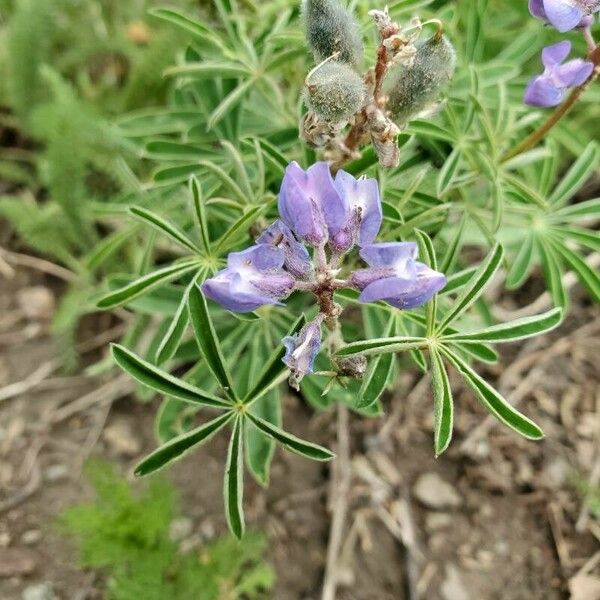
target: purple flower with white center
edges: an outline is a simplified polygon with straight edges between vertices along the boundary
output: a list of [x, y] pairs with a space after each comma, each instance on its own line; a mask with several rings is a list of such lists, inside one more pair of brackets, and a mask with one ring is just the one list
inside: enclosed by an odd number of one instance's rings
[[377, 181], [363, 177], [356, 179], [350, 174], [339, 170], [334, 181], [335, 187], [348, 206], [348, 218], [344, 227], [335, 235], [331, 236], [330, 243], [333, 250], [338, 253], [348, 252], [356, 243], [361, 247], [373, 243], [380, 229], [383, 217], [382, 208]]
[[360, 301], [365, 302], [373, 302], [382, 300], [400, 309], [410, 309], [415, 308], [425, 303], [445, 286], [447, 280], [444, 275], [417, 261], [418, 247], [416, 243], [410, 242], [372, 244], [360, 250], [360, 256], [371, 268], [356, 271], [350, 278], [350, 283], [361, 290]]
[[325, 315], [319, 314], [314, 320], [304, 326], [297, 334], [290, 336], [286, 336], [282, 341], [286, 349], [286, 353], [282, 361], [291, 369], [290, 384], [297, 389], [299, 383], [304, 376], [313, 372], [315, 360], [321, 348], [321, 325]]
[[566, 32], [575, 28], [585, 28], [590, 26], [593, 21], [592, 15], [600, 10], [600, 0], [529, 0], [529, 10], [533, 16], [553, 25], [560, 32]]
[[227, 268], [220, 271], [213, 277], [205, 281], [202, 285], [202, 290], [207, 297], [217, 302], [228, 310], [236, 312], [251, 312], [264, 305], [277, 304], [292, 291], [295, 281], [293, 277], [282, 269], [285, 259], [284, 250], [267, 244], [258, 244], [241, 252], [231, 253], [228, 258]]
[[348, 206], [336, 189], [327, 162], [317, 162], [305, 172], [296, 162], [292, 162], [286, 169], [279, 196], [278, 206], [281, 218], [286, 225], [291, 229], [298, 238], [313, 246], [323, 246], [331, 236], [335, 236], [347, 224], [349, 213]]
[[256, 243], [269, 244], [283, 250], [284, 256], [284, 266], [287, 271], [295, 277], [299, 279], [305, 279], [310, 276], [313, 270], [312, 264], [309, 253], [305, 247], [297, 241], [290, 229], [283, 221], [277, 220], [264, 231], [258, 239]]
[[528, 85], [524, 98], [525, 103], [532, 106], [545, 107], [557, 106], [565, 97], [567, 89], [581, 85], [589, 78], [593, 71], [594, 67], [593, 63], [578, 59], [564, 62], [571, 50], [571, 43], [567, 40], [545, 48], [542, 52], [542, 61], [545, 68], [544, 73], [532, 79]]

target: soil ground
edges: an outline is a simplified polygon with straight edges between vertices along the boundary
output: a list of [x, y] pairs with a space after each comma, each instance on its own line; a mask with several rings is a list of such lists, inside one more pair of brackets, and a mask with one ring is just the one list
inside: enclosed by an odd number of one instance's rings
[[[521, 439], [489, 420], [468, 391], [453, 379], [456, 402], [456, 433], [449, 452], [435, 460], [432, 448], [431, 395], [421, 374], [407, 370], [397, 390], [386, 398], [386, 417], [369, 421], [350, 415], [351, 460], [342, 467], [351, 481], [345, 500], [348, 510], [337, 572], [339, 600], [542, 600], [562, 599], [591, 600], [600, 598], [600, 523], [588, 514], [584, 487], [599, 480], [600, 320], [597, 306], [590, 306], [575, 287], [572, 314], [559, 331], [519, 346], [508, 347], [499, 366], [478, 367], [545, 429], [546, 439], [536, 444]], [[118, 401], [97, 392], [118, 375], [113, 372], [103, 378], [65, 377], [50, 373], [42, 384], [24, 386], [20, 393], [0, 401], [0, 600], [21, 599], [24, 590], [37, 583], [49, 583], [59, 599], [102, 598], [102, 574], [77, 569], [75, 548], [53, 525], [64, 507], [91, 497], [80, 470], [87, 456], [98, 455], [117, 463], [126, 474], [142, 455], [154, 447], [153, 418], [159, 402], [141, 403], [132, 399], [122, 378], [116, 382]], [[247, 478], [245, 502], [248, 525], [265, 529], [270, 540], [268, 557], [277, 572], [276, 600], [320, 599], [329, 537], [331, 486], [330, 468], [278, 450], [273, 466], [270, 487], [265, 491]], [[27, 317], [27, 296], [36, 285], [58, 295], [56, 279], [25, 267], [15, 267], [12, 274], [0, 272], [0, 393], [13, 383], [23, 381], [58, 357], [43, 308]], [[212, 445], [191, 454], [166, 473], [180, 492], [182, 513], [193, 522], [188, 548], [225, 532], [221, 489], [226, 440], [218, 437]], [[285, 401], [284, 420], [287, 430], [315, 441], [336, 447], [336, 411], [317, 415], [291, 394]], [[89, 338], [100, 333], [92, 329], [81, 336]]]

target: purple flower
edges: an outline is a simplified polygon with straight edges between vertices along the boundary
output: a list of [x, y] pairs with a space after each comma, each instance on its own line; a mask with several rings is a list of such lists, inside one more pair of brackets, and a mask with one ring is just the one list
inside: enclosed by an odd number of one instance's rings
[[315, 359], [319, 352], [321, 347], [321, 326], [324, 316], [320, 313], [313, 321], [307, 324], [295, 335], [285, 337], [282, 341], [286, 349], [286, 353], [282, 361], [291, 369], [290, 384], [297, 389], [300, 381], [305, 375], [313, 372]]
[[415, 308], [423, 304], [446, 285], [446, 277], [442, 274], [415, 260], [418, 254], [418, 247], [416, 243], [410, 242], [398, 242], [396, 243], [382, 243], [366, 246], [360, 251], [360, 255], [370, 268], [356, 271], [350, 279], [351, 284], [361, 290], [360, 301], [365, 302], [372, 302], [383, 300], [400, 309], [410, 309]]
[[567, 88], [579, 86], [584, 83], [595, 69], [593, 63], [584, 61], [580, 59], [576, 59], [563, 63], [571, 50], [571, 43], [567, 40], [545, 48], [542, 52], [542, 61], [545, 68], [544, 73], [532, 79], [527, 87], [524, 98], [525, 103], [532, 106], [547, 107], [555, 106], [561, 103], [565, 96]]
[[305, 247], [297, 241], [293, 234], [287, 225], [280, 220], [277, 220], [264, 231], [257, 241], [258, 243], [269, 244], [275, 247], [282, 249], [284, 254], [284, 265], [287, 271], [295, 277], [299, 279], [305, 279], [312, 273], [312, 265], [309, 253]]
[[577, 27], [582, 28], [589, 27], [593, 21], [592, 15], [600, 10], [600, 0], [529, 0], [529, 10], [533, 16], [551, 24], [559, 31], [564, 33]]
[[347, 221], [344, 227], [330, 239], [330, 244], [333, 250], [339, 253], [346, 252], [357, 242], [360, 247], [373, 243], [380, 229], [383, 216], [377, 180], [363, 177], [356, 179], [350, 174], [339, 170], [335, 178], [334, 185], [347, 206]]
[[317, 162], [305, 172], [296, 162], [292, 162], [286, 169], [279, 196], [278, 206], [282, 221], [295, 233], [298, 238], [314, 246], [320, 246], [326, 243], [330, 236], [335, 236], [345, 225], [348, 219], [348, 207], [336, 189], [327, 162]]
[[282, 269], [285, 259], [284, 250], [267, 244], [258, 244], [241, 252], [231, 253], [228, 258], [227, 267], [202, 284], [202, 290], [207, 297], [217, 302], [228, 310], [236, 312], [250, 312], [263, 305], [272, 304], [277, 304], [292, 291], [295, 281], [293, 277]]

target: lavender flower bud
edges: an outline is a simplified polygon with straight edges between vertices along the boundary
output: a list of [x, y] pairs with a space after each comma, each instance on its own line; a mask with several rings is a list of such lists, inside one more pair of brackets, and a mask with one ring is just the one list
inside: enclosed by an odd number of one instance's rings
[[342, 62], [330, 61], [319, 66], [308, 75], [306, 82], [306, 91], [305, 96], [306, 102], [310, 109], [327, 122], [336, 123], [346, 122], [363, 107], [366, 97], [366, 88], [363, 80], [352, 68]]
[[398, 75], [386, 87], [386, 91], [389, 97], [388, 107], [395, 122], [401, 127], [437, 100], [441, 90], [450, 80], [454, 74], [456, 63], [456, 56], [454, 48], [448, 38], [440, 33], [436, 33], [433, 37], [418, 46], [413, 66], [406, 68], [398, 66]]
[[316, 62], [320, 62], [338, 53], [337, 59], [342, 62], [356, 66], [360, 63], [363, 55], [363, 47], [358, 24], [353, 15], [336, 0], [306, 0], [304, 6], [304, 14], [306, 38], [314, 54]]
[[315, 359], [319, 352], [321, 347], [321, 326], [324, 316], [320, 313], [313, 321], [307, 324], [295, 335], [285, 337], [282, 341], [286, 349], [286, 353], [282, 361], [292, 370], [289, 382], [292, 387], [299, 390], [299, 383], [305, 375], [313, 372]]

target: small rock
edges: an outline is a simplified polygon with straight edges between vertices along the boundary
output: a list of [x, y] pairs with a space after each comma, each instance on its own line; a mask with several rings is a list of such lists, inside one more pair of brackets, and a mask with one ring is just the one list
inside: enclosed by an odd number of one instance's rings
[[0, 532], [0, 548], [4, 548], [9, 546], [11, 541], [11, 537], [8, 531], [4, 531]]
[[170, 524], [169, 529], [169, 537], [171, 541], [175, 542], [179, 542], [183, 540], [188, 537], [192, 533], [193, 527], [193, 521], [186, 517], [182, 517], [173, 520]]
[[61, 480], [66, 478], [68, 474], [68, 467], [63, 464], [54, 464], [56, 465], [51, 465], [45, 469], [44, 478], [49, 482], [53, 482]]
[[141, 442], [134, 434], [131, 426], [128, 421], [121, 419], [114, 422], [104, 430], [103, 437], [110, 449], [118, 455], [129, 457], [137, 456], [141, 452], [142, 446]]
[[454, 565], [446, 565], [446, 578], [442, 583], [440, 589], [443, 600], [470, 600], [470, 596], [462, 580], [460, 572]]
[[36, 555], [30, 550], [23, 548], [4, 548], [0, 550], [0, 577], [11, 577], [19, 575], [29, 575], [36, 569]]
[[452, 522], [452, 518], [449, 514], [445, 513], [428, 513], [425, 522], [425, 526], [428, 531], [432, 532], [448, 528]]
[[437, 473], [425, 473], [418, 478], [413, 489], [414, 495], [421, 503], [430, 508], [438, 510], [446, 508], [456, 508], [462, 505], [462, 498], [451, 484], [442, 479]]
[[42, 534], [40, 530], [29, 530], [24, 532], [21, 538], [22, 543], [29, 545], [33, 545], [38, 543], [42, 539]]
[[600, 579], [598, 576], [591, 574], [578, 574], [569, 580], [569, 590], [571, 594], [571, 600], [600, 600]]
[[47, 582], [38, 584], [31, 585], [24, 589], [22, 596], [22, 600], [56, 600], [56, 597], [53, 591], [51, 584]]
[[55, 311], [55, 299], [53, 294], [47, 287], [41, 286], [33, 286], [21, 289], [17, 293], [17, 300], [19, 307], [27, 319], [33, 321], [39, 321], [37, 320], [47, 321], [51, 319]]

